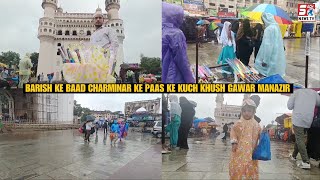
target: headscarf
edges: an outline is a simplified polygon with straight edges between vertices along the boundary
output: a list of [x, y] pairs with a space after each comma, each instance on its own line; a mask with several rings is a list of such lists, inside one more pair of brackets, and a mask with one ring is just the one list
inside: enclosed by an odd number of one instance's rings
[[169, 96], [170, 104], [170, 114], [173, 115], [177, 115], [181, 117], [181, 114], [182, 110], [178, 102], [178, 97], [175, 95], [171, 95]]
[[241, 24], [240, 29], [239, 27], [238, 33], [236, 37], [237, 37], [236, 39], [238, 40], [244, 36], [244, 35], [247, 36], [252, 37], [252, 31], [250, 26], [250, 22], [249, 19], [245, 19]]
[[257, 107], [260, 103], [260, 99], [262, 99], [257, 95], [253, 95], [249, 98], [252, 100], [253, 100]]
[[251, 99], [246, 99], [243, 101], [242, 108], [246, 106], [250, 106], [254, 108], [255, 110], [257, 106], [256, 106], [255, 102]]
[[223, 23], [225, 24], [224, 25], [221, 33], [221, 37], [220, 39], [224, 47], [225, 46], [232, 46], [232, 34], [230, 37], [228, 36], [229, 30], [231, 23], [227, 21]]

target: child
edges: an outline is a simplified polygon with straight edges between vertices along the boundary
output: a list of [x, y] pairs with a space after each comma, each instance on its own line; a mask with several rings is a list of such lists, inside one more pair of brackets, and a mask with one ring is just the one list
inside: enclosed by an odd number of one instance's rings
[[257, 145], [261, 129], [258, 122], [254, 120], [254, 116], [256, 109], [256, 104], [250, 99], [246, 99], [243, 103], [241, 111], [241, 116], [240, 120], [236, 122], [234, 126], [231, 130], [231, 134], [230, 136], [232, 145], [232, 149], [231, 158], [229, 166], [229, 171], [230, 179], [258, 179], [259, 177], [258, 160], [252, 160], [252, 155]]
[[[230, 59], [235, 59], [236, 57], [236, 53], [235, 55], [236, 49], [236, 45], [233, 32], [231, 30], [231, 23], [227, 21], [224, 24], [221, 35], [221, 42], [223, 47], [221, 52], [218, 58], [218, 64], [227, 64], [227, 60]], [[231, 67], [223, 67], [222, 69], [227, 72], [232, 72], [230, 68]], [[227, 76], [224, 72], [223, 75], [225, 79]]]

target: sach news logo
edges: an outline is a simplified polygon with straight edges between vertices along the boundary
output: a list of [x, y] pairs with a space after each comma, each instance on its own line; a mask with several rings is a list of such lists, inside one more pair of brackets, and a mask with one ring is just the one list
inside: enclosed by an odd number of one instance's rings
[[299, 21], [308, 22], [312, 22], [316, 20], [315, 15], [315, 8], [316, 8], [315, 4], [298, 4], [298, 19]]

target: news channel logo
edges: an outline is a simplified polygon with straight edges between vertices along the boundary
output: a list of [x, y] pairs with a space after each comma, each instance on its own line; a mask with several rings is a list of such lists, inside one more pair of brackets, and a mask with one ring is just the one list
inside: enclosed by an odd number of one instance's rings
[[316, 5], [314, 4], [298, 4], [298, 21], [307, 22], [315, 22], [316, 20], [316, 15], [315, 17], [316, 11]]

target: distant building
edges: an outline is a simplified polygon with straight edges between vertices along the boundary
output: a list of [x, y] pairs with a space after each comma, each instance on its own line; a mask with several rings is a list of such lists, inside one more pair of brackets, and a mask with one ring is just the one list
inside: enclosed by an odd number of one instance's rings
[[[224, 104], [224, 99], [223, 94], [218, 94], [216, 98], [216, 107], [214, 113], [216, 123], [222, 127], [224, 124], [228, 124], [232, 122], [236, 123], [235, 122], [240, 119], [241, 107], [243, 106], [239, 105], [232, 105]], [[246, 99], [250, 98], [250, 94], [245, 94], [244, 97], [244, 99]]]
[[126, 102], [125, 105], [124, 113], [125, 111], [125, 116], [129, 117], [135, 113], [136, 113], [137, 110], [141, 108], [144, 108], [146, 111], [147, 112], [151, 114], [160, 114], [160, 102], [161, 98], [156, 98], [158, 99], [150, 100], [144, 100], [140, 101]]
[[100, 119], [104, 119], [109, 121], [109, 120], [121, 118], [122, 115], [122, 117], [124, 116], [121, 111], [112, 112], [108, 110], [104, 111], [91, 111], [91, 115], [95, 116], [97, 120]]

